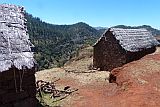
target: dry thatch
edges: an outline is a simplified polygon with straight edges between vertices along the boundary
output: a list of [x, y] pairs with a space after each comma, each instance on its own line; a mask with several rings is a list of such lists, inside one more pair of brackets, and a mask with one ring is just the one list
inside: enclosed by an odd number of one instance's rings
[[1, 4], [3, 5], [0, 5], [0, 67], [0, 72], [8, 70], [13, 66], [21, 70], [23, 66], [28, 67], [26, 68], [30, 69], [35, 66], [35, 61], [33, 58], [33, 54], [31, 51], [31, 47], [33, 47], [33, 45], [29, 40], [29, 36], [27, 33], [26, 21], [25, 16], [24, 17], [25, 12], [24, 8], [19, 6], [5, 4]]
[[112, 32], [113, 35], [122, 47], [122, 48], [126, 50], [126, 51], [133, 52], [141, 51], [141, 50], [150, 48], [159, 44], [158, 42], [153, 36], [150, 32], [145, 29], [129, 29], [115, 28], [111, 28], [107, 30], [106, 30], [102, 36], [95, 44], [95, 45], [100, 41], [102, 37], [105, 37], [105, 33], [108, 32]]

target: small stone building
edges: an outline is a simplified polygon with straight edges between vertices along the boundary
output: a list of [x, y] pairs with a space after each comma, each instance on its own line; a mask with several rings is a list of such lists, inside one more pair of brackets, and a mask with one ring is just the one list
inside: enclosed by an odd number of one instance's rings
[[25, 16], [25, 12], [23, 7], [12, 5], [5, 4], [1, 4], [0, 7], [0, 107], [36, 107], [36, 96], [35, 75], [35, 71], [36, 63], [33, 57], [33, 53], [31, 51], [31, 47], [34, 47], [33, 46], [29, 40], [29, 36], [27, 33], [26, 21]]
[[145, 29], [129, 29], [115, 28], [111, 28], [107, 30], [104, 33], [96, 43], [94, 44], [93, 65], [96, 68], [100, 68], [100, 70], [111, 70], [114, 68], [119, 67], [129, 62], [140, 59], [141, 58], [147, 54], [149, 54], [155, 52], [156, 48], [156, 47], [159, 43], [157, 41], [152, 35], [150, 32]]

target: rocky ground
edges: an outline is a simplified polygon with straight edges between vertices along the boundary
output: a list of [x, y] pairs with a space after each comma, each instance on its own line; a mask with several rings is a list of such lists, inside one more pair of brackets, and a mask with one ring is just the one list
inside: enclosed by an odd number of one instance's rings
[[[116, 78], [116, 82], [112, 77], [111, 79], [113, 83], [109, 83], [108, 80], [109, 76], [109, 72], [105, 71], [102, 71], [90, 70], [90, 68], [92, 64], [92, 54], [91, 56], [88, 54], [80, 53], [79, 58], [73, 60], [61, 68], [56, 68], [48, 70], [37, 72], [36, 77], [37, 80], [42, 79], [48, 81], [53, 81], [59, 78], [60, 78], [60, 80], [56, 82], [56, 87], [60, 89], [60, 88], [64, 88], [66, 86], [70, 86], [71, 88], [75, 88], [80, 89], [76, 92], [75, 92], [68, 97], [59, 102], [53, 105], [64, 107], [160, 107], [160, 52], [160, 48], [157, 48], [157, 50], [154, 54], [148, 55], [137, 61], [132, 62], [125, 65], [121, 67], [115, 69], [111, 72], [112, 76]], [[84, 51], [92, 51], [88, 49]]]

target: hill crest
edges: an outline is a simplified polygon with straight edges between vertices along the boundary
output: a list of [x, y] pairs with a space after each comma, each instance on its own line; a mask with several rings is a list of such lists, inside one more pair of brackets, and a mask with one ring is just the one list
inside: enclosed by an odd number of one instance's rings
[[[30, 36], [31, 40], [31, 41], [35, 46], [35, 51], [36, 49], [35, 55], [35, 59], [37, 60], [40, 69], [46, 69], [54, 67], [62, 66], [63, 65], [75, 55], [77, 51], [78, 50], [83, 47], [90, 45], [93, 45], [96, 41], [102, 34], [106, 29], [103, 28], [98, 30], [87, 24], [83, 22], [79, 22], [75, 24], [69, 25], [60, 25], [50, 24], [43, 21], [39, 18], [38, 17], [34, 17], [30, 14], [26, 13], [28, 32]], [[151, 26], [146, 25], [134, 27], [122, 25], [114, 26], [114, 27], [125, 28], [145, 28], [150, 31], [155, 35], [160, 35], [160, 31], [151, 27]]]

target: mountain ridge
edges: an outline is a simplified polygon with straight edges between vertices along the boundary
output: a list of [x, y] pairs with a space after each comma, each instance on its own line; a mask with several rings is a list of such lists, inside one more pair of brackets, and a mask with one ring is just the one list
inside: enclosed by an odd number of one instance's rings
[[[35, 58], [37, 61], [39, 65], [39, 70], [43, 69], [47, 69], [49, 68], [62, 66], [76, 54], [78, 50], [84, 47], [93, 45], [96, 41], [102, 34], [106, 29], [100, 29], [98, 30], [91, 26], [83, 22], [79, 22], [75, 24], [69, 25], [58, 25], [47, 23], [43, 21], [39, 18], [38, 17], [34, 17], [30, 14], [26, 13], [27, 24], [28, 32], [30, 36], [31, 41], [35, 46]], [[160, 35], [160, 31], [149, 26], [145, 25], [137, 27], [134, 27], [122, 25], [114, 26], [114, 27], [125, 28], [141, 28], [143, 27], [150, 31], [156, 35]]]
[[81, 22], [71, 25], [57, 25], [51, 24], [41, 21], [38, 17], [34, 17], [30, 14], [26, 13], [26, 19], [28, 20], [27, 22], [28, 32], [30, 36], [31, 41], [35, 46], [35, 58], [37, 61], [39, 65], [40, 70], [42, 69], [46, 69], [54, 67], [61, 66], [70, 59], [76, 54], [77, 50], [88, 45], [91, 45], [100, 37], [98, 36], [102, 34], [97, 30], [85, 23]]

